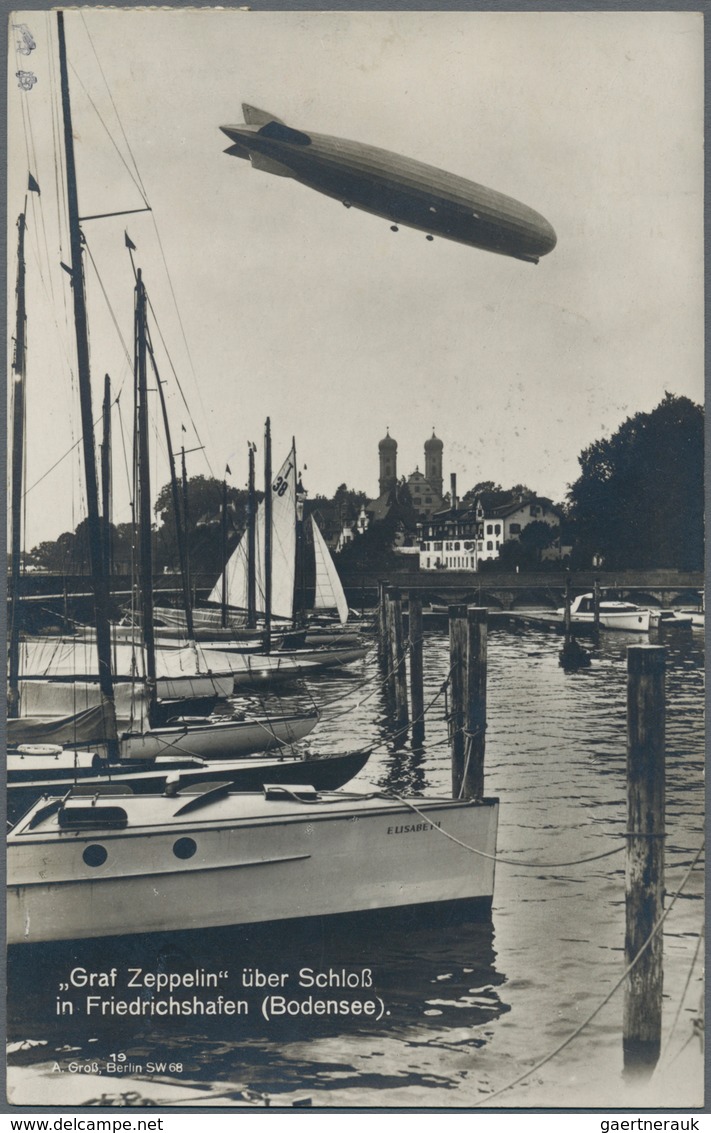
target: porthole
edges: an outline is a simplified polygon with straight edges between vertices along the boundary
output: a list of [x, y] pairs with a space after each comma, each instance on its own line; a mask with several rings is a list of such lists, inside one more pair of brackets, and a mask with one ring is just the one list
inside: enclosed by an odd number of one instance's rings
[[189, 837], [182, 837], [175, 842], [173, 848], [173, 852], [176, 857], [182, 860], [186, 860], [192, 857], [195, 853], [197, 849], [196, 841]]
[[101, 866], [106, 862], [108, 855], [107, 850], [102, 846], [97, 844], [93, 844], [86, 847], [82, 855], [84, 863], [88, 866], [95, 868]]

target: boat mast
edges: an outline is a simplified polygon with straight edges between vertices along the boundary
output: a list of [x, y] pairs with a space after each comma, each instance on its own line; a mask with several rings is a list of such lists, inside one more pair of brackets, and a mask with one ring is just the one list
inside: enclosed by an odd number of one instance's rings
[[[78, 199], [64, 27], [64, 13], [60, 11], [57, 15], [60, 64], [60, 75], [66, 167], [72, 289], [77, 351], [77, 369], [81, 411], [83, 453], [86, 484], [90, 563], [93, 585], [100, 690], [110, 707], [112, 728], [115, 732], [109, 612], [109, 589], [104, 564], [98, 499], [87, 316], [82, 252], [83, 238], [79, 222]], [[115, 746], [115, 735], [109, 743]]]
[[19, 714], [19, 646], [20, 628], [19, 595], [21, 575], [21, 556], [22, 534], [21, 526], [25, 420], [26, 330], [24, 237], [26, 226], [26, 215], [23, 211], [18, 218], [18, 260], [16, 294], [16, 327], [13, 362], [13, 415], [11, 511], [11, 558], [9, 660], [8, 718], [16, 718]]
[[103, 422], [102, 444], [100, 448], [101, 454], [101, 472], [102, 512], [104, 532], [104, 561], [106, 577], [111, 578], [112, 570], [112, 542], [110, 525], [111, 513], [111, 387], [110, 376], [106, 373], [104, 381]]
[[256, 628], [256, 504], [254, 446], [250, 442], [249, 447], [249, 469], [247, 515], [247, 627], [251, 629]]
[[181, 467], [182, 489], [182, 508], [184, 545], [185, 555], [185, 572], [187, 593], [190, 597], [190, 553], [189, 530], [189, 502], [185, 447], [181, 445]]
[[295, 488], [294, 497], [295, 553], [294, 591], [292, 608], [293, 612], [292, 622], [295, 629], [303, 624], [305, 607], [304, 596], [304, 547], [303, 543], [304, 533], [303, 517], [304, 505], [303, 493], [299, 491], [299, 479], [296, 464], [295, 438], [292, 438], [292, 457], [294, 465]]
[[227, 486], [227, 481], [225, 476], [222, 486], [221, 529], [222, 589], [221, 590], [221, 624], [222, 628], [226, 628], [228, 624], [227, 605]]
[[[176, 538], [178, 553], [187, 636], [190, 641], [194, 640], [193, 612], [190, 592], [187, 561], [186, 536], [185, 527], [186, 522], [185, 515], [180, 513], [180, 498], [167, 409], [163, 388], [152, 347], [148, 342], [148, 351], [159, 394], [168, 455], [171, 484], [171, 491], [175, 521]], [[183, 471], [185, 469], [183, 447]], [[186, 491], [185, 481], [182, 488]]]
[[136, 273], [135, 302], [135, 379], [137, 452], [136, 492], [138, 496], [139, 554], [139, 568], [142, 630], [145, 649], [146, 683], [149, 701], [149, 720], [154, 709], [156, 696], [156, 676], [155, 643], [153, 616], [153, 578], [150, 481], [148, 433], [147, 390], [146, 297], [140, 268]]
[[264, 509], [264, 583], [265, 651], [269, 652], [271, 646], [272, 594], [272, 478], [270, 418], [267, 418], [265, 428], [265, 455], [264, 474], [265, 486]]

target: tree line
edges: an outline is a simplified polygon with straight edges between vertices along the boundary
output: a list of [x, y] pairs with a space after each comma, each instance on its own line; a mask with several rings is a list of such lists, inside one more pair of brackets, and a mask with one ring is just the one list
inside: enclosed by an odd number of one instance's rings
[[[518, 539], [509, 540], [489, 567], [525, 569], [539, 564], [544, 550], [557, 538], [571, 547], [571, 568], [703, 570], [704, 544], [704, 413], [702, 407], [685, 397], [668, 393], [654, 410], [629, 417], [611, 437], [592, 442], [579, 456], [580, 474], [556, 508], [561, 516], [561, 529], [534, 520], [523, 528]], [[188, 480], [186, 530], [192, 572], [217, 576], [221, 567], [223, 481], [196, 475]], [[414, 537], [418, 518], [404, 480], [394, 487], [387, 516], [345, 546], [338, 557], [344, 566], [377, 569], [393, 565], [393, 547], [403, 535]], [[86, 572], [89, 568], [88, 530], [85, 519], [72, 531], [42, 543], [24, 556], [26, 567], [67, 574]], [[332, 497], [317, 495], [305, 500], [305, 515], [313, 513], [332, 545], [345, 524], [354, 522], [368, 495], [341, 484]], [[156, 572], [175, 569], [178, 561], [176, 520], [170, 484], [163, 486], [155, 503], [154, 551]], [[480, 481], [461, 498], [461, 506], [473, 506], [478, 499], [487, 512], [518, 498], [532, 498], [536, 493], [521, 483], [505, 489], [492, 481]], [[227, 486], [227, 553], [233, 550], [247, 526], [247, 491]], [[132, 524], [109, 525], [111, 556], [115, 573], [130, 573], [135, 539]]]

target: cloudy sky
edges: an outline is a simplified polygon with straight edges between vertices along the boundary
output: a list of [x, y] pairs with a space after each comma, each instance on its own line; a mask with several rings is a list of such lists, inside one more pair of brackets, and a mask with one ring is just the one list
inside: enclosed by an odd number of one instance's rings
[[[331, 494], [341, 482], [377, 495], [377, 446], [387, 427], [398, 442], [398, 473], [423, 467], [423, 444], [434, 428], [444, 443], [444, 479], [456, 471], [461, 492], [482, 479], [527, 485], [559, 501], [578, 474], [578, 453], [636, 411], [653, 409], [667, 391], [703, 399], [702, 143], [703, 34], [701, 13], [560, 13], [87, 11], [66, 14], [81, 215], [151, 207], [152, 212], [84, 223], [97, 415], [104, 372], [121, 394], [115, 420], [115, 521], [128, 519], [128, 498], [120, 424], [130, 462], [133, 275], [123, 235], [129, 231], [157, 319], [152, 338], [167, 345], [158, 360], [166, 382], [175, 446], [206, 447], [190, 456], [189, 472], [222, 475], [227, 462], [238, 487], [246, 480], [247, 441], [262, 443], [264, 418], [271, 416], [277, 463], [295, 436], [308, 490]], [[16, 219], [23, 206], [28, 169], [42, 188], [28, 203], [28, 360], [27, 547], [75, 526], [83, 514], [79, 451], [59, 460], [79, 437], [68, 280], [59, 263], [69, 259], [59, 186], [56, 16], [28, 11], [15, 16], [36, 45], [28, 55], [20, 27], [11, 38], [9, 93], [9, 297], [14, 302]], [[388, 223], [225, 155], [220, 125], [242, 122], [242, 101], [268, 110], [296, 128], [367, 142], [446, 169], [515, 197], [545, 215], [559, 235], [556, 249], [535, 266], [401, 228], [393, 235]], [[163, 439], [156, 436], [155, 484], [167, 481]], [[19, 89], [18, 70], [36, 78], [30, 90]]]

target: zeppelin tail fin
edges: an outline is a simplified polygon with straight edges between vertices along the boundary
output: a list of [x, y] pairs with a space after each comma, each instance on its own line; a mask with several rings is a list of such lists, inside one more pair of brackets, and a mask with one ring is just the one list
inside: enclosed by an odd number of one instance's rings
[[264, 126], [271, 122], [278, 123], [284, 125], [281, 119], [267, 112], [245, 103], [241, 104], [246, 125]]

